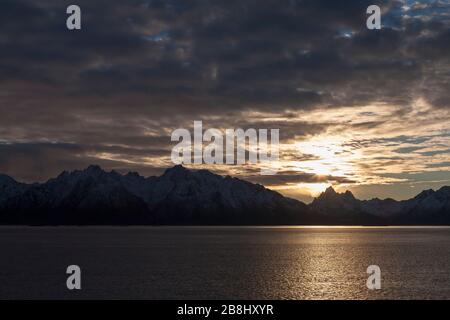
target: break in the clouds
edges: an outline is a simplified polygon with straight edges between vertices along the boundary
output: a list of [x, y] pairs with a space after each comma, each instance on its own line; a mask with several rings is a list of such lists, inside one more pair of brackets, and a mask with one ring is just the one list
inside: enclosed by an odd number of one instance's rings
[[[68, 31], [65, 26], [67, 8], [73, 1], [41, 0], [3, 0], [0, 6], [0, 171], [23, 180], [44, 180], [64, 169], [73, 169], [96, 163], [110, 169], [139, 171], [144, 174], [155, 174], [170, 165], [170, 132], [179, 127], [191, 128], [194, 120], [203, 120], [204, 127], [227, 128], [279, 128], [281, 141], [280, 174], [267, 178], [258, 177], [254, 167], [213, 167], [217, 172], [237, 175], [266, 185], [296, 197], [309, 197], [331, 184], [351, 189], [361, 197], [375, 195], [402, 198], [411, 196], [419, 189], [449, 184], [450, 152], [450, 1], [282, 0], [200, 0], [120, 0], [74, 1], [82, 8], [82, 31]], [[382, 7], [382, 30], [366, 30], [366, 9], [371, 3]]]

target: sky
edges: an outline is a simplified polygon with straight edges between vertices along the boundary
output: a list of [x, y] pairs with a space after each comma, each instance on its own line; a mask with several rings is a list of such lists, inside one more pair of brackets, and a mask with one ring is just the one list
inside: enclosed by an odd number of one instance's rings
[[[261, 184], [284, 194], [307, 202], [331, 185], [339, 191], [351, 190], [360, 199], [381, 198], [407, 199], [424, 190], [450, 184], [450, 2], [446, 0], [431, 1], [369, 0], [221, 0], [70, 0], [2, 0], [0, 15], [0, 172], [25, 182], [45, 181], [65, 170], [80, 169], [96, 163], [107, 170], [136, 171], [145, 176], [160, 174], [171, 165], [171, 133], [178, 128], [192, 129], [194, 120], [203, 120], [203, 128], [278, 128], [280, 132], [280, 156], [277, 175], [261, 176], [257, 165], [211, 166], [198, 165], [191, 168], [207, 168], [219, 174], [228, 174]], [[66, 7], [72, 4], [80, 5], [82, 13], [82, 30], [69, 32], [66, 27]], [[366, 29], [366, 8], [374, 3], [382, 8], [382, 30]]]

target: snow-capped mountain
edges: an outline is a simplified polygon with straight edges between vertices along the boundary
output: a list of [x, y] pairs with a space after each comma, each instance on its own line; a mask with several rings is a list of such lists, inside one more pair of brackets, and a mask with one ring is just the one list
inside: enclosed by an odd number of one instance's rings
[[262, 186], [228, 176], [221, 176], [206, 170], [189, 170], [179, 165], [167, 170], [159, 177], [143, 177], [136, 173], [120, 174], [114, 171], [107, 172], [96, 166], [91, 166], [86, 169], [62, 173], [57, 177], [44, 183], [37, 184], [22, 184], [5, 175], [0, 175], [0, 224], [175, 224], [222, 224], [226, 225], [241, 224], [347, 224], [351, 225], [360, 224], [450, 224], [450, 187], [444, 187], [437, 191], [430, 190], [424, 191], [414, 198], [406, 201], [385, 200], [375, 199], [362, 201], [355, 198], [351, 192], [339, 193], [330, 187], [309, 205], [283, 196]]
[[194, 171], [178, 166], [167, 170], [162, 176], [145, 178], [136, 173], [120, 174], [114, 171], [106, 172], [97, 166], [91, 166], [82, 171], [64, 172], [57, 177], [42, 184], [24, 185], [4, 177], [7, 193], [0, 198], [0, 220], [4, 223], [63, 224], [262, 224], [303, 223], [312, 218], [310, 210], [305, 204], [285, 197], [260, 185], [253, 184], [239, 179], [217, 175], [205, 170]]
[[361, 201], [355, 198], [351, 192], [337, 193], [330, 187], [310, 204], [311, 208], [320, 213], [327, 216], [338, 216], [363, 217], [374, 220], [379, 219], [380, 222], [391, 224], [450, 224], [450, 187], [442, 187], [439, 191], [428, 190], [424, 191], [412, 199], [402, 201], [398, 201], [391, 199], [374, 199]]
[[205, 170], [194, 171], [188, 170], [180, 165], [168, 170], [164, 174], [153, 181], [154, 186], [146, 198], [148, 204], [159, 220], [169, 223], [176, 221], [204, 221], [208, 223], [214, 223], [219, 222], [233, 225], [237, 221], [244, 223], [268, 223], [277, 221], [281, 223], [288, 223], [293, 220], [305, 219], [309, 210], [305, 204], [286, 198], [281, 195], [262, 186], [228, 176], [224, 177]]
[[437, 224], [450, 224], [450, 187], [446, 186], [436, 191], [430, 190], [425, 190], [412, 199], [401, 202], [402, 209], [397, 213], [398, 217], [396, 217], [399, 222], [406, 221], [413, 221], [417, 223], [423, 223], [427, 224], [431, 222]]

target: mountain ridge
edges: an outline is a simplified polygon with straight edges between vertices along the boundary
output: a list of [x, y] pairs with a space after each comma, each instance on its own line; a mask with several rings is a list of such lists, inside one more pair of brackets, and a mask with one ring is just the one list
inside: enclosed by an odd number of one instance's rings
[[356, 216], [361, 215], [366, 215], [375, 216], [384, 219], [386, 223], [391, 224], [450, 224], [450, 187], [444, 186], [437, 190], [425, 190], [414, 197], [410, 199], [398, 201], [391, 198], [383, 199], [374, 198], [369, 200], [357, 200], [349, 190], [344, 193], [337, 193], [328, 189], [313, 201], [310, 206], [317, 212], [328, 215], [336, 212], [343, 214]]
[[83, 170], [64, 171], [56, 177], [42, 183], [27, 184], [18, 182], [9, 176], [0, 174], [0, 224], [63, 225], [256, 225], [348, 224], [352, 225], [421, 224], [450, 224], [450, 187], [443, 187], [437, 191], [425, 190], [412, 199], [401, 201], [386, 199], [359, 200], [349, 191], [337, 193], [331, 186], [309, 205], [297, 200], [286, 197], [259, 184], [255, 184], [235, 177], [218, 175], [204, 169], [191, 170], [179, 165], [169, 168], [160, 176], [143, 177], [136, 172], [121, 174], [115, 171], [106, 172], [99, 166], [92, 165]]
[[53, 224], [60, 225], [70, 224], [174, 224], [274, 224], [309, 221], [310, 209], [303, 203], [287, 198], [276, 192], [237, 178], [220, 176], [206, 170], [189, 170], [181, 166], [177, 166], [168, 169], [159, 177], [143, 177], [136, 173], [120, 174], [114, 171], [107, 172], [96, 166], [90, 166], [84, 170], [66, 171], [44, 183], [27, 185], [9, 181], [6, 188], [10, 191], [4, 195], [0, 204], [0, 224]]

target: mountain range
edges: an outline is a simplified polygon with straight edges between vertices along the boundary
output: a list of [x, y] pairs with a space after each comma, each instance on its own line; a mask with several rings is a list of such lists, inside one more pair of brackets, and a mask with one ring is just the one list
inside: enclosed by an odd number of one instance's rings
[[393, 199], [386, 199], [382, 200], [377, 198], [369, 200], [362, 200], [356, 199], [350, 191], [343, 193], [336, 193], [334, 189], [330, 187], [310, 204], [310, 208], [321, 215], [332, 217], [338, 216], [342, 219], [347, 220], [350, 222], [361, 218], [365, 221], [370, 217], [386, 224], [398, 225], [401, 224], [409, 225], [414, 224], [418, 225], [422, 224], [427, 225], [450, 225], [450, 187], [446, 186], [436, 191], [432, 190], [427, 190], [423, 191], [415, 197], [409, 200], [397, 201]]
[[374, 225], [401, 224], [446, 225], [450, 224], [450, 187], [444, 187], [437, 191], [430, 190], [424, 191], [413, 199], [402, 201], [387, 199], [357, 200], [351, 192], [338, 193], [330, 187], [309, 205], [283, 196], [262, 186], [229, 176], [221, 176], [206, 170], [191, 170], [178, 166], [168, 169], [160, 177], [143, 177], [136, 173], [121, 174], [115, 171], [107, 172], [96, 166], [91, 166], [86, 169], [62, 173], [57, 177], [44, 183], [23, 184], [6, 175], [0, 175], [0, 224], [39, 225], [309, 225], [313, 224], [330, 225], [342, 224], [349, 225]]

